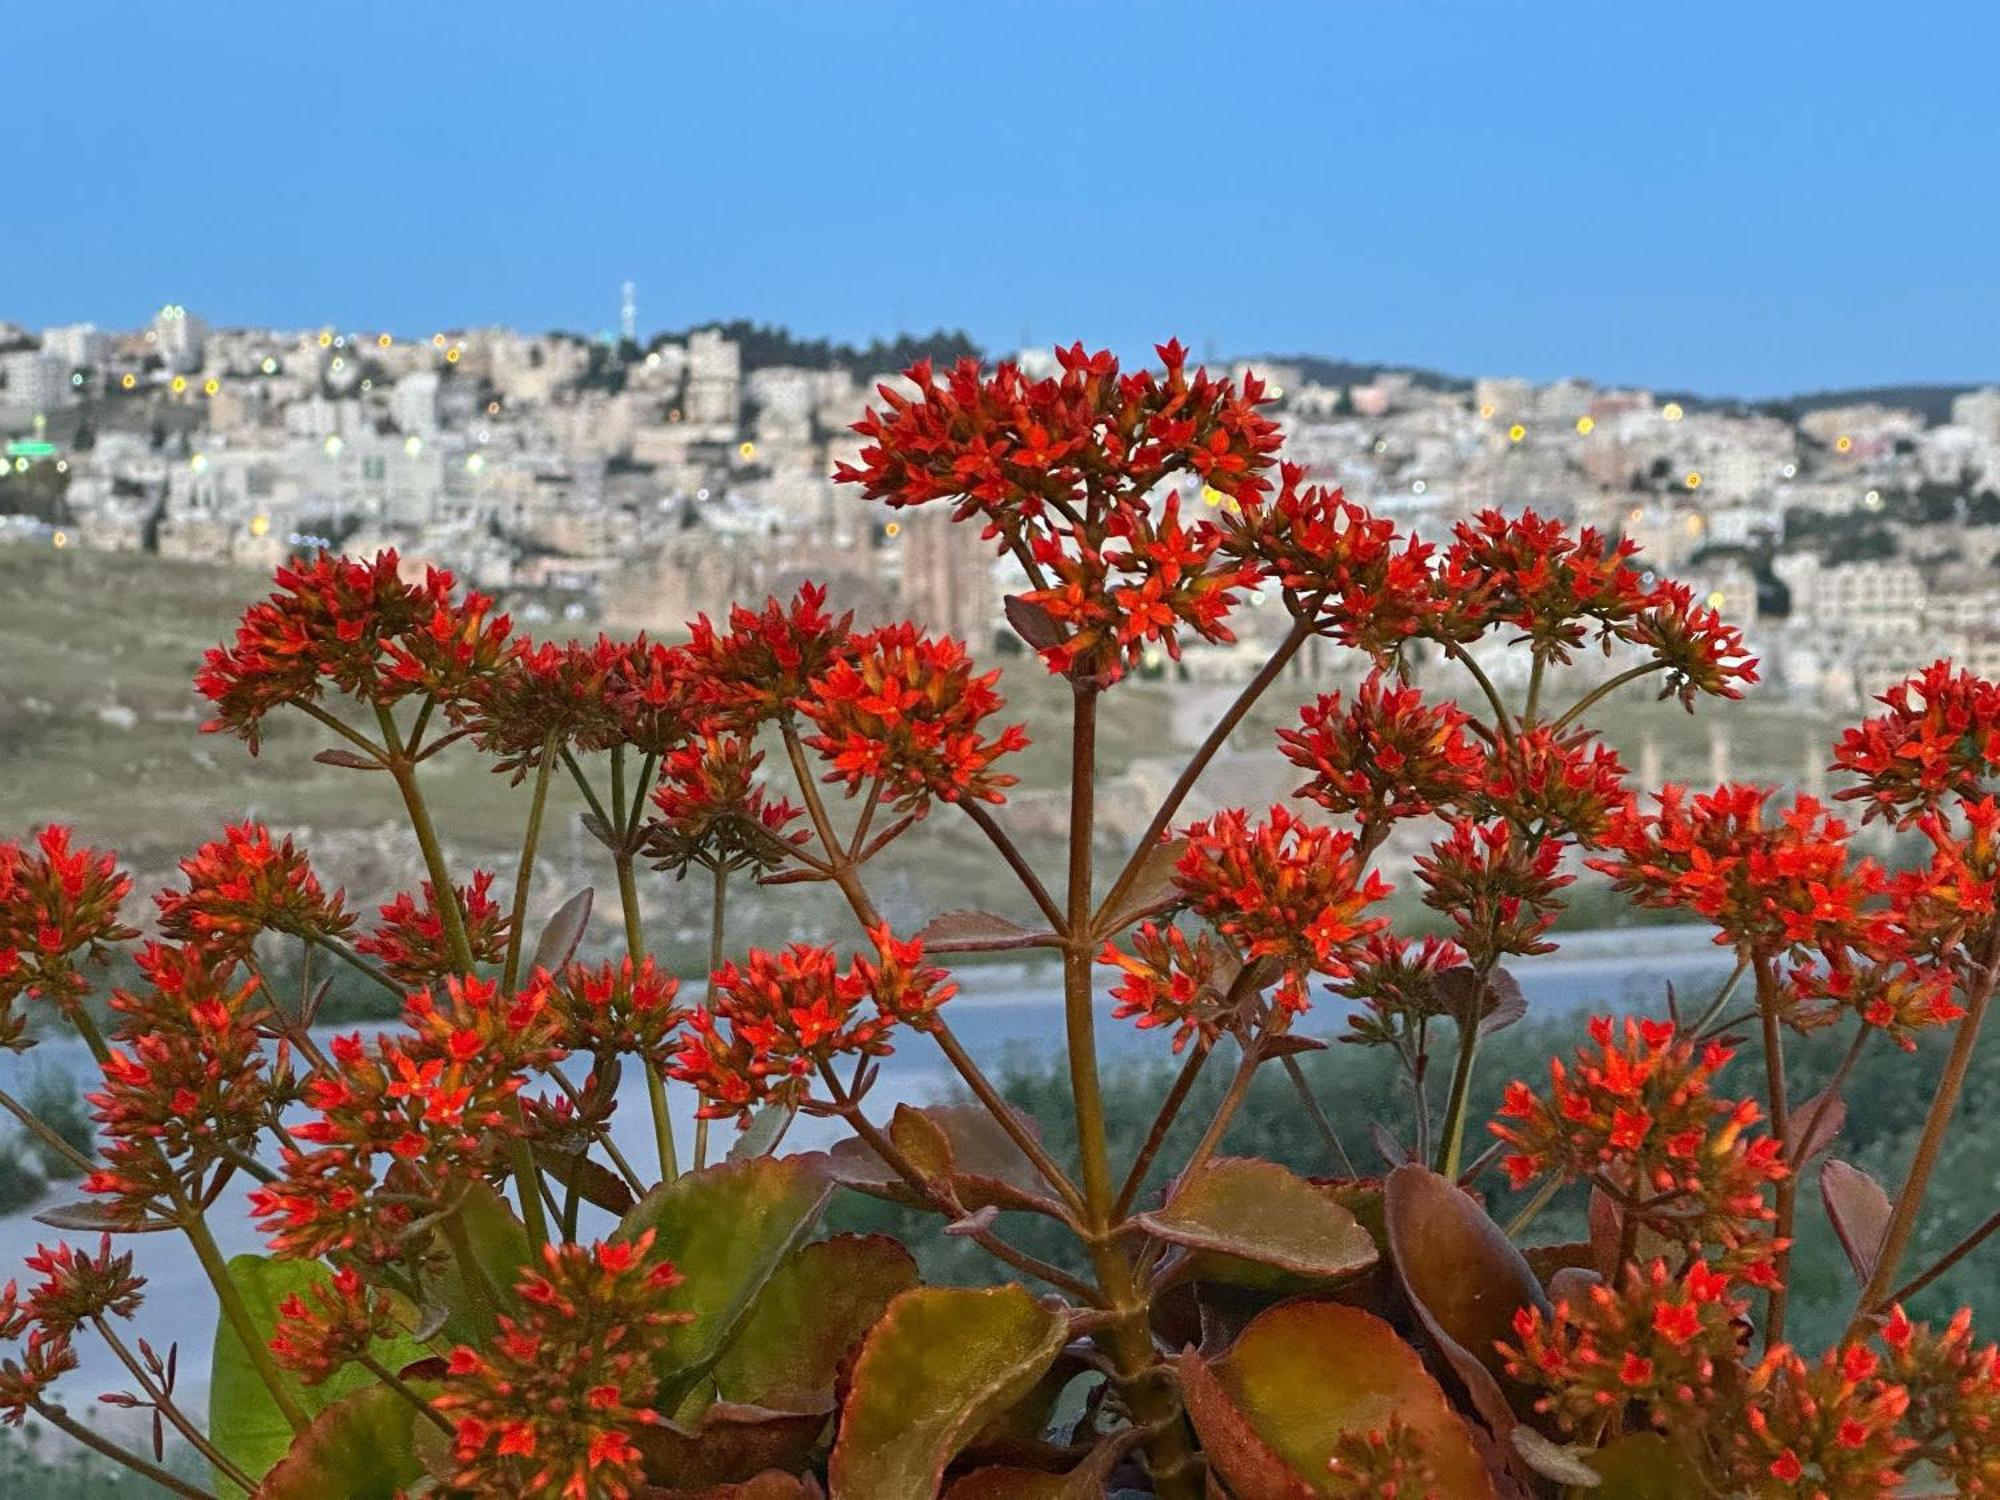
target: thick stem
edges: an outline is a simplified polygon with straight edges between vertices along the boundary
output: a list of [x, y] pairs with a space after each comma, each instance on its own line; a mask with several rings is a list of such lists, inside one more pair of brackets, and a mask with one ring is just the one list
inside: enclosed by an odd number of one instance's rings
[[[673, 1181], [679, 1174], [676, 1149], [664, 1081], [654, 1067], [644, 1068], [648, 1099], [653, 1121], [658, 1161], [663, 1181]], [[628, 952], [635, 965], [641, 961], [645, 951], [632, 854], [621, 849], [614, 857]]]
[[1865, 1320], [1885, 1304], [1914, 1230], [1916, 1220], [1976, 1052], [1979, 1033], [1996, 984], [1996, 941], [1989, 940], [1976, 984], [1967, 997], [1965, 1017], [1961, 1019], [1906, 1178], [1896, 1199], [1877, 1263], [1862, 1294], [1847, 1336], [1855, 1337]]
[[[1480, 1021], [1474, 1004], [1469, 1013], [1458, 1018], [1458, 1049], [1434, 1166], [1439, 1174], [1455, 1181], [1459, 1173], [1469, 1104], [1469, 1096], [1480, 1040]], [[1482, 968], [1477, 995], [1484, 992], [1485, 972]]]
[[215, 1496], [105, 1438], [75, 1420], [61, 1407], [39, 1400], [30, 1403], [38, 1416], [79, 1443], [118, 1464], [144, 1477], [172, 1494], [191, 1500], [216, 1500]]
[[215, 1292], [223, 1317], [228, 1321], [251, 1364], [271, 1394], [272, 1400], [295, 1433], [303, 1431], [310, 1420], [292, 1389], [275, 1364], [265, 1340], [259, 1332], [240, 1291], [229, 1274], [226, 1263], [199, 1209], [183, 1200], [178, 1203], [178, 1220]]
[[[705, 1001], [712, 1009], [715, 987], [715, 975], [722, 965], [725, 942], [728, 870], [718, 862], [712, 869], [711, 924]], [[700, 1172], [707, 1164], [710, 1123], [706, 1117], [698, 1117], [695, 1125], [694, 1168]]]
[[414, 763], [402, 750], [396, 738], [395, 722], [386, 706], [377, 710], [392, 751], [388, 768], [404, 801], [406, 812], [426, 866], [447, 947], [459, 972], [469, 975], [473, 968], [473, 957], [463, 915], [440, 841], [418, 781]]

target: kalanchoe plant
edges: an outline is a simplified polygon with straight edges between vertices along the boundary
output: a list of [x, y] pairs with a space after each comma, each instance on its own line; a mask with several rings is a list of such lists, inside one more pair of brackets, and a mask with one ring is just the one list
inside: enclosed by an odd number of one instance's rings
[[[0, 1042], [19, 1049], [47, 1021], [75, 1027], [103, 1065], [87, 1201], [43, 1216], [89, 1239], [41, 1251], [0, 1295], [0, 1413], [44, 1420], [186, 1495], [624, 1497], [664, 1500], [1085, 1500], [1120, 1490], [1175, 1500], [2000, 1494], [2000, 1362], [1960, 1316], [1938, 1330], [1911, 1323], [1900, 1304], [1979, 1246], [1998, 1218], [1927, 1269], [1907, 1255], [2000, 972], [2000, 689], [1941, 664], [1895, 692], [1835, 752], [1866, 815], [1922, 832], [1928, 862], [1893, 872], [1860, 857], [1829, 807], [1751, 787], [1635, 789], [1586, 716], [1642, 678], [1689, 706], [1755, 680], [1738, 633], [1611, 537], [1484, 511], [1436, 542], [1407, 535], [1285, 464], [1257, 382], [1212, 379], [1170, 343], [1151, 372], [1071, 347], [1053, 377], [919, 366], [858, 427], [867, 444], [840, 477], [892, 508], [944, 503], [1021, 570], [1008, 619], [1069, 693], [1069, 824], [1059, 869], [1024, 853], [1003, 821], [1024, 734], [962, 644], [902, 623], [859, 629], [816, 589], [692, 624], [686, 642], [531, 643], [442, 572], [409, 582], [394, 555], [295, 563], [199, 675], [214, 721], [256, 749], [271, 713], [302, 713], [334, 738], [321, 761], [377, 774], [403, 805], [423, 861], [367, 930], [291, 841], [243, 824], [189, 856], [104, 1030], [91, 968], [136, 934], [117, 863], [53, 827], [0, 850]], [[1546, 951], [1581, 863], [1642, 904], [1709, 922], [1737, 970], [1703, 1006], [1592, 1022], [1573, 1054], [1508, 1087], [1490, 1135], [1469, 1117], [1482, 1040], [1526, 1009], [1506, 959]], [[1148, 653], [1231, 639], [1231, 612], [1254, 589], [1282, 602], [1277, 644], [1191, 758], [1135, 846], [1107, 864], [1095, 803], [1099, 715]], [[957, 956], [1033, 949], [1059, 958], [1076, 1154], [1052, 1152], [952, 1029]], [[872, 862], [932, 815], [961, 817], [1017, 883], [1026, 919], [956, 910], [899, 933], [870, 892]], [[1892, 1191], [1828, 1157], [1852, 1069], [1934, 1027], [1954, 1035], [1906, 1177]], [[187, 1235], [216, 1293], [215, 1395], [205, 1427], [174, 1399], [177, 1359], [121, 1334], [145, 1287], [117, 1236], [156, 1229]], [[1185, 815], [1202, 771], [1316, 638], [1358, 654], [1358, 687], [1317, 684], [1277, 746], [1303, 777], [1290, 803]], [[452, 866], [424, 793], [424, 766], [450, 747], [528, 789], [513, 882]], [[526, 927], [552, 781], [573, 782], [614, 879], [623, 952], [578, 958], [590, 893], [568, 899], [532, 944]], [[1858, 1278], [1852, 1322], [1834, 1349], [1799, 1352], [1784, 1340], [1799, 1181], [1814, 1168]], [[71, 1415], [57, 1389], [83, 1337], [103, 1339], [132, 1378], [123, 1394], [209, 1460], [210, 1486], [183, 1481]], [[1330, 1038], [1394, 1052], [1409, 1110], [1378, 1128], [1376, 1170], [1335, 1139], [1297, 1057]], [[1099, 1071], [1097, 989], [1108, 980], [1116, 1021], [1156, 1030], [1182, 1067], [1133, 1159], [1113, 1161]], [[993, 1258], [990, 1288], [920, 1286], [910, 1251], [886, 1235], [818, 1235], [836, 1190], [902, 1203]], [[1259, 1072], [1276, 1065], [1345, 1167], [1325, 1181], [1223, 1150]], [[848, 942], [733, 953], [726, 891], [830, 885], [855, 920]], [[683, 987], [649, 952], [639, 880], [703, 872], [712, 953], [705, 985]], [[313, 959], [350, 966], [396, 998], [402, 1024], [373, 1040], [314, 1029]], [[873, 1093], [879, 1058], [897, 1047], [936, 1047], [964, 1085], [965, 1104], [883, 1110]], [[1376, 861], [1392, 831], [1418, 841], [1413, 880], [1450, 937], [1393, 932]], [[1787, 1033], [1832, 1027], [1852, 1038], [1835, 1087], [1803, 1102], [1786, 1085]], [[1590, 1192], [1589, 1240], [1522, 1252], [1516, 1237], [1565, 1184]], [[611, 1136], [618, 1079], [645, 1079], [654, 1151], [635, 1164]], [[207, 1217], [229, 1195], [246, 1200], [272, 1253], [223, 1260]], [[1191, 1152], [1167, 1160], [1176, 1117], [1218, 1057], [1230, 1078]], [[1524, 654], [1526, 690], [1511, 702], [1482, 667], [1481, 642]], [[1077, 1252], [1059, 1265], [1023, 1247], [1019, 1215], [1055, 1224]], [[1411, 678], [1420, 656], [1464, 673], [1460, 697], [1428, 699]], [[781, 1151], [801, 1112], [844, 1132], [827, 1153]], [[675, 1141], [668, 1089], [695, 1096], [695, 1139]], [[1504, 1231], [1484, 1206], [1505, 1184], [1531, 1197]], [[1591, 646], [1610, 662], [1570, 694], [1558, 686]], [[296, 998], [271, 982], [283, 946], [301, 949]], [[1, 1094], [53, 1151], [75, 1148]], [[1754, 1029], [1762, 1077], [1731, 1063]], [[708, 1132], [742, 1131], [717, 1162]]]

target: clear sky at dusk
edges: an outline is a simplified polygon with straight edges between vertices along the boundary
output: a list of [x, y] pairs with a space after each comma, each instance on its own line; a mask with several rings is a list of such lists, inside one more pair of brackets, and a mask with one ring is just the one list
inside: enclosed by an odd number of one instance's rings
[[170, 299], [221, 323], [382, 327], [418, 334], [446, 325], [613, 326], [621, 280], [638, 281], [642, 328], [741, 314], [839, 338], [955, 324], [993, 348], [1076, 337], [1133, 351], [1171, 333], [1216, 352], [1303, 351], [1548, 379], [1565, 373], [1745, 395], [1882, 381], [2000, 379], [2000, 5], [1965, 4], [1089, 3], [1057, 4], [132, 4], [18, 0], [0, 28], [0, 131], [10, 162], [0, 221], [0, 319], [130, 326]]

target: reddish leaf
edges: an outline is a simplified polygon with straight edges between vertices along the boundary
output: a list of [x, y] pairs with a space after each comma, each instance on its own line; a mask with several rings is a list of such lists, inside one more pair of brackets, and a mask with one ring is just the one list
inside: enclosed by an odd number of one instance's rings
[[579, 1151], [566, 1151], [544, 1143], [538, 1143], [532, 1148], [536, 1164], [556, 1182], [567, 1189], [573, 1183], [580, 1199], [620, 1216], [629, 1210], [636, 1200], [623, 1178]]
[[[1055, 1206], [1038, 1170], [983, 1105], [919, 1107], [899, 1104], [891, 1118], [889, 1138], [926, 1176], [949, 1176], [964, 1207], [971, 1212], [989, 1205], [1040, 1212]], [[921, 1206], [914, 1191], [861, 1139], [853, 1136], [838, 1143], [826, 1157], [836, 1182], [904, 1205]], [[1028, 1131], [1034, 1128], [1025, 1116], [1017, 1116]]]
[[113, 1204], [95, 1200], [84, 1200], [40, 1211], [32, 1216], [35, 1222], [60, 1229], [92, 1233], [148, 1233], [176, 1229], [174, 1221], [133, 1215]]
[[1038, 652], [1060, 644], [1065, 638], [1062, 627], [1044, 606], [1019, 595], [1009, 595], [1004, 600], [1004, 611], [1010, 624], [1023, 641]]
[[[1813, 1158], [1828, 1150], [1844, 1126], [1847, 1112], [1844, 1100], [1838, 1093], [1821, 1093], [1793, 1108], [1789, 1116], [1789, 1130], [1785, 1144], [1787, 1159], [1795, 1172]], [[1809, 1128], [1812, 1134], [1801, 1142], [1800, 1133]]]
[[1097, 928], [1096, 936], [1101, 940], [1112, 939], [1147, 916], [1156, 915], [1178, 902], [1180, 894], [1173, 877], [1177, 866], [1188, 849], [1188, 840], [1175, 838], [1155, 844], [1143, 854], [1121, 901], [1121, 908]]
[[1190, 1350], [1178, 1361], [1188, 1410], [1213, 1470], [1238, 1495], [1283, 1500], [1337, 1494], [1327, 1463], [1342, 1435], [1381, 1429], [1393, 1415], [1409, 1426], [1436, 1474], [1442, 1493], [1456, 1500], [1494, 1500], [1493, 1484], [1471, 1433], [1414, 1351], [1384, 1321], [1354, 1307], [1332, 1302], [1299, 1300], [1282, 1304], [1255, 1319], [1224, 1358], [1212, 1362]]
[[1514, 1314], [1527, 1305], [1549, 1310], [1548, 1299], [1529, 1265], [1505, 1234], [1463, 1190], [1424, 1167], [1409, 1164], [1392, 1171], [1385, 1183], [1386, 1228], [1391, 1257], [1405, 1292], [1441, 1352], [1465, 1384], [1479, 1412], [1503, 1438], [1518, 1414], [1531, 1410], [1532, 1394], [1508, 1380], [1496, 1343], [1513, 1337]]
[[631, 1436], [643, 1455], [648, 1477], [656, 1483], [683, 1486], [706, 1486], [749, 1481], [770, 1470], [792, 1471], [806, 1467], [830, 1419], [831, 1403], [814, 1412], [773, 1411], [750, 1405], [716, 1400], [693, 1423], [663, 1422], [634, 1428]]
[[1370, 1136], [1380, 1158], [1392, 1168], [1410, 1164], [1412, 1160], [1411, 1154], [1397, 1138], [1379, 1121], [1370, 1124]]
[[1069, 1320], [1059, 1308], [1037, 1301], [1017, 1285], [982, 1290], [923, 1286], [899, 1295], [869, 1335], [856, 1360], [828, 1473], [833, 1500], [935, 1500], [948, 1464], [974, 1435], [1031, 1389], [1062, 1351]]
[[593, 903], [593, 889], [586, 887], [563, 903], [551, 917], [542, 932], [530, 961], [528, 974], [542, 968], [556, 973], [570, 962], [586, 930]]
[[639, 1492], [641, 1500], [824, 1500], [824, 1491], [810, 1474], [802, 1476], [773, 1470], [746, 1481], [692, 1489], [648, 1487]]
[[368, 771], [378, 771], [386, 769], [380, 761], [353, 751], [331, 746], [315, 754], [313, 758], [318, 763], [341, 768]]
[[267, 1472], [257, 1490], [258, 1500], [322, 1500], [335, 1494], [346, 1500], [394, 1500], [424, 1473], [413, 1446], [416, 1412], [409, 1402], [377, 1383], [355, 1391], [321, 1410], [294, 1440], [286, 1454]]
[[1865, 1286], [1873, 1274], [1894, 1208], [1882, 1187], [1867, 1173], [1839, 1159], [1828, 1159], [1821, 1167], [1819, 1177], [1821, 1193], [1827, 1216], [1851, 1264], [1858, 1284]]
[[1377, 1259], [1376, 1243], [1350, 1212], [1330, 1194], [1275, 1163], [1244, 1158], [1218, 1158], [1178, 1185], [1164, 1208], [1139, 1216], [1137, 1222], [1157, 1238], [1190, 1248], [1217, 1252], [1308, 1277], [1332, 1278], [1365, 1268]]
[[1045, 931], [1031, 931], [1008, 919], [993, 913], [975, 910], [954, 910], [940, 914], [924, 927], [918, 936], [928, 951], [936, 953], [1011, 951], [1055, 944], [1055, 934]]

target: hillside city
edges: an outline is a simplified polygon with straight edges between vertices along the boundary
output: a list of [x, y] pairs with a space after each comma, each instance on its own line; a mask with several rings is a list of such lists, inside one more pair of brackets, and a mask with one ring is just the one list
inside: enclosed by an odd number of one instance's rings
[[[266, 567], [299, 548], [398, 549], [411, 567], [439, 563], [498, 596], [538, 634], [644, 630], [671, 635], [695, 615], [820, 579], [864, 619], [896, 613], [984, 646], [1002, 626], [1001, 600], [1019, 581], [970, 527], [950, 527], [943, 505], [895, 515], [858, 503], [830, 477], [859, 444], [849, 427], [897, 371], [865, 367], [866, 355], [734, 324], [638, 341], [628, 287], [622, 337], [475, 329], [422, 334], [208, 327], [195, 311], [171, 303], [139, 329], [0, 326], [0, 544], [95, 549]], [[1239, 363], [1265, 379], [1292, 458], [1357, 501], [1430, 537], [1483, 506], [1526, 507], [1636, 540], [1649, 564], [1683, 579], [1745, 631], [1764, 662], [1765, 693], [1840, 712], [1942, 654], [1984, 675], [2000, 675], [2000, 388], [1750, 406], [1565, 380], [1548, 385], [1277, 359]], [[1275, 631], [1281, 611], [1248, 610], [1237, 647], [1193, 647], [1175, 673], [1213, 681], [1248, 674], [1261, 658], [1260, 621]], [[1056, 369], [1048, 349], [1014, 355], [1030, 374]], [[940, 356], [971, 349], [960, 335], [938, 335]], [[1194, 487], [1184, 504], [1223, 501]]]

